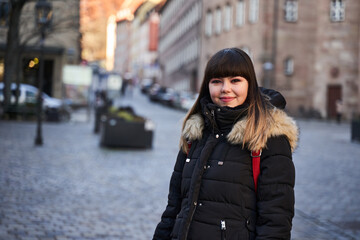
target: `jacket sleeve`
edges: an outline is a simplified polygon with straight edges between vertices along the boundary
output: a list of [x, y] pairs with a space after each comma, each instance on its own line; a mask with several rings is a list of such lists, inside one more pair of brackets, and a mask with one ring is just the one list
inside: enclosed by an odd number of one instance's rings
[[175, 221], [176, 217], [180, 210], [182, 198], [181, 193], [181, 189], [182, 173], [186, 157], [186, 155], [181, 149], [178, 154], [173, 173], [172, 174], [170, 182], [168, 198], [168, 203], [165, 210], [162, 215], [160, 223], [157, 226], [154, 233], [153, 240], [161, 240], [170, 239], [170, 235], [172, 231]]
[[292, 155], [289, 143], [285, 136], [281, 136], [277, 137], [273, 137], [268, 140], [267, 149], [264, 149], [261, 159], [260, 175], [258, 179], [257, 203], [258, 217], [257, 215], [256, 230], [257, 240], [272, 239], [290, 239], [291, 237], [292, 219], [294, 215], [294, 197], [295, 169], [292, 160]]

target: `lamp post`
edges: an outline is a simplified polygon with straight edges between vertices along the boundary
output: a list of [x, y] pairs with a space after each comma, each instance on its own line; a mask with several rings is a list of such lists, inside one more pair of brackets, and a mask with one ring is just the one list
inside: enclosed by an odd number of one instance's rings
[[35, 145], [39, 146], [43, 144], [42, 131], [42, 111], [43, 103], [42, 105], [43, 99], [42, 97], [43, 93], [43, 86], [44, 64], [44, 45], [46, 30], [49, 26], [51, 22], [52, 14], [52, 4], [44, 0], [38, 0], [35, 6], [36, 19], [36, 25], [40, 30], [41, 34], [40, 45], [40, 49], [39, 72], [38, 90], [37, 101], [37, 127], [35, 141]]

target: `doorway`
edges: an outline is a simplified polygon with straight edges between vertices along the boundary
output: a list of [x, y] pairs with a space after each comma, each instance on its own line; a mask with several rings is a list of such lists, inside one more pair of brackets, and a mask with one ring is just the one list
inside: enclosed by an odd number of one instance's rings
[[330, 119], [332, 119], [336, 117], [336, 101], [338, 100], [342, 100], [342, 86], [340, 85], [328, 85], [327, 92], [327, 117]]

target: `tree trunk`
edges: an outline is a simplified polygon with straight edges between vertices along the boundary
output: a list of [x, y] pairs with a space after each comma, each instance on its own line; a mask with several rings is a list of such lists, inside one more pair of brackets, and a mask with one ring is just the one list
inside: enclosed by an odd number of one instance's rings
[[27, 0], [11, 0], [11, 9], [9, 19], [9, 26], [7, 36], [5, 55], [4, 68], [4, 112], [7, 112], [10, 104], [11, 98], [11, 83], [15, 80], [17, 76], [17, 72], [18, 62], [20, 61], [19, 46], [19, 27], [21, 12], [23, 7]]

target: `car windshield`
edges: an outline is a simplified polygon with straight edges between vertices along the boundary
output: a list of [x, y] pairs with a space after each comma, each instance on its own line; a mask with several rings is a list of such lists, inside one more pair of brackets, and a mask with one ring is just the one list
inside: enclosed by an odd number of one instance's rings
[[47, 98], [50, 99], [51, 97], [45, 93], [43, 91], [43, 98]]

